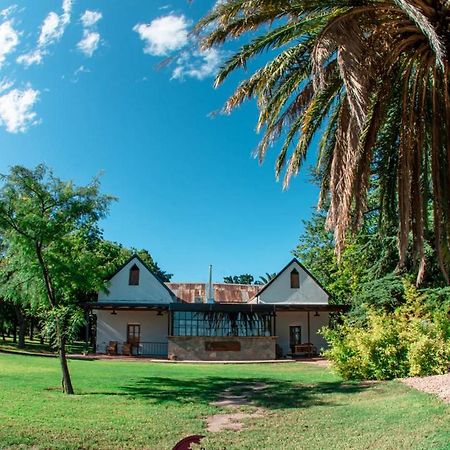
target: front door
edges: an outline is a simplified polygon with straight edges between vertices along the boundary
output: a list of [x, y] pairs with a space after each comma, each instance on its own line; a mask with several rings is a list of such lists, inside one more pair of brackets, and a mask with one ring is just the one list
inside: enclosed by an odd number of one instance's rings
[[127, 342], [133, 346], [138, 346], [140, 342], [140, 324], [128, 324], [127, 327]]
[[290, 331], [289, 335], [290, 337], [290, 344], [291, 350], [294, 354], [294, 347], [301, 344], [301, 326], [291, 326], [289, 327]]

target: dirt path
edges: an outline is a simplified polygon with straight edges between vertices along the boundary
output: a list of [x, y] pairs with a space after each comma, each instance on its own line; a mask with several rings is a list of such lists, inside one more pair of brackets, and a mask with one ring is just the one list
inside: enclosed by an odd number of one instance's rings
[[442, 399], [445, 403], [450, 404], [450, 373], [446, 373], [448, 374], [423, 377], [415, 377], [400, 379], [403, 383], [409, 386], [428, 393], [437, 395], [438, 397]]
[[[210, 432], [219, 432], [225, 430], [233, 430], [238, 431], [243, 428], [242, 419], [259, 418], [265, 416], [265, 410], [262, 408], [257, 408], [252, 405], [251, 397], [254, 392], [265, 390], [268, 386], [266, 383], [250, 383], [248, 384], [240, 383], [225, 390], [221, 398], [216, 401], [211, 403], [212, 405], [230, 409], [230, 413], [222, 413], [211, 416], [206, 419], [207, 429]], [[240, 411], [240, 407], [247, 407], [245, 412]], [[236, 390], [245, 392], [237, 395]]]

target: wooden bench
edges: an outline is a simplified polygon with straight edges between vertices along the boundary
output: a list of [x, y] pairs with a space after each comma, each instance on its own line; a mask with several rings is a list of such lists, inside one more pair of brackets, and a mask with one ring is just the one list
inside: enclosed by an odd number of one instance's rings
[[311, 357], [314, 355], [315, 349], [312, 343], [304, 343], [304, 344], [300, 344], [291, 346], [292, 355], [301, 354], [305, 354], [309, 357]]

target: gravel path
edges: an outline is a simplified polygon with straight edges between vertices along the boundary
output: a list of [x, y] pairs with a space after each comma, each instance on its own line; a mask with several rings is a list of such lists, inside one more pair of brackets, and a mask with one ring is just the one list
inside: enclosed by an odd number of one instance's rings
[[446, 403], [450, 404], [450, 373], [442, 375], [431, 376], [425, 377], [415, 377], [407, 378], [400, 380], [404, 383], [409, 386], [428, 393], [437, 395], [439, 397]]

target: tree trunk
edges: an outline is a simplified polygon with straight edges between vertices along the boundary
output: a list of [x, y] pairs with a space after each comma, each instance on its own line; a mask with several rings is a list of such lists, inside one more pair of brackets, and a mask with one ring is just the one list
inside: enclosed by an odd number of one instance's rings
[[15, 312], [16, 314], [19, 331], [18, 336], [18, 348], [22, 348], [21, 349], [25, 348], [25, 344], [26, 324], [25, 315], [22, 308], [19, 306], [15, 306]]
[[33, 317], [30, 317], [29, 324], [29, 338], [31, 342], [34, 338], [34, 322]]
[[62, 388], [64, 393], [72, 395], [74, 392], [69, 371], [67, 363], [66, 352], [66, 345], [65, 338], [61, 336], [58, 336], [59, 357], [62, 373]]
[[13, 343], [17, 343], [17, 319], [15, 318], [13, 322]]

